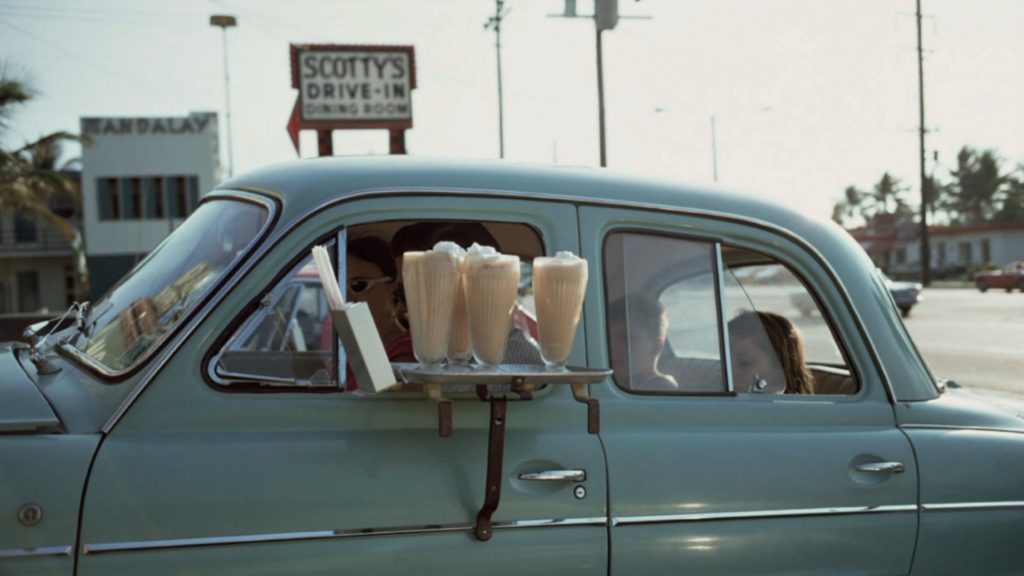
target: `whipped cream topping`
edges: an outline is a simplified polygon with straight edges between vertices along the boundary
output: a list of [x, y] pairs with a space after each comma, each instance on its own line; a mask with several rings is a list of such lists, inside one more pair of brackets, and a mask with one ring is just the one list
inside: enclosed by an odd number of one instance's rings
[[464, 259], [467, 254], [467, 251], [454, 242], [448, 241], [438, 241], [431, 250], [435, 252], [443, 252], [449, 254], [453, 261], [460, 262]]
[[468, 250], [468, 254], [471, 255], [482, 258], [495, 258], [501, 255], [494, 247], [481, 245], [477, 243], [473, 243]]

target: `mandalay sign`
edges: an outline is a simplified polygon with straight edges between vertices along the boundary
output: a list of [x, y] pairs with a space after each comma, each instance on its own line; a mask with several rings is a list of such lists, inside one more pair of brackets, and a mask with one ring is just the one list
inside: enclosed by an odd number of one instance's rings
[[216, 129], [216, 113], [193, 113], [186, 117], [149, 117], [135, 118], [113, 117], [87, 117], [81, 119], [81, 131], [88, 136], [108, 135], [134, 135], [138, 136], [155, 135], [199, 134]]
[[392, 130], [404, 130], [412, 127], [412, 109], [411, 94], [416, 85], [414, 50], [412, 46], [389, 46], [293, 44], [291, 48], [291, 64], [292, 86], [300, 92], [288, 128], [298, 150], [298, 131], [302, 129], [325, 131], [336, 129], [365, 129], [380, 128]]

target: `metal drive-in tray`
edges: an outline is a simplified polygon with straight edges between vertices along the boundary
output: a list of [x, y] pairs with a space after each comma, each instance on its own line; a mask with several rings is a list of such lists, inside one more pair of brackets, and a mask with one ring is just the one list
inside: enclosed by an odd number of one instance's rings
[[501, 364], [498, 369], [485, 369], [474, 366], [444, 366], [438, 369], [425, 369], [414, 363], [393, 363], [392, 365], [407, 383], [416, 384], [439, 384], [443, 386], [463, 385], [504, 385], [537, 386], [547, 384], [583, 384], [601, 382], [611, 374], [611, 370], [580, 367], [567, 367], [563, 370], [547, 370], [544, 365], [522, 364]]
[[435, 369], [423, 368], [417, 363], [392, 363], [395, 373], [407, 384], [422, 385], [429, 398], [438, 404], [439, 434], [443, 437], [451, 436], [451, 401], [445, 396], [446, 392], [475, 392], [480, 399], [486, 401], [500, 397], [527, 400], [532, 399], [532, 392], [542, 385], [570, 385], [575, 399], [588, 406], [588, 432], [594, 434], [599, 433], [599, 405], [596, 399], [589, 398], [587, 384], [600, 382], [612, 374], [612, 370], [581, 367], [567, 367], [561, 370], [547, 370], [544, 365], [521, 364], [502, 364], [496, 369], [484, 369], [474, 366], [451, 367], [447, 366]]
[[445, 396], [445, 392], [475, 392], [479, 399], [490, 403], [490, 412], [485, 499], [476, 519], [474, 534], [481, 541], [488, 541], [493, 535], [491, 517], [499, 505], [502, 479], [504, 437], [507, 426], [507, 400], [532, 400], [532, 393], [541, 385], [570, 385], [574, 398], [587, 406], [587, 428], [589, 433], [598, 434], [600, 427], [599, 400], [589, 397], [587, 384], [601, 382], [612, 374], [612, 370], [575, 367], [568, 367], [562, 370], [549, 370], [540, 365], [501, 364], [496, 370], [484, 369], [472, 366], [425, 369], [414, 363], [392, 363], [396, 375], [407, 384], [422, 385], [429, 398], [438, 405], [438, 428], [440, 437], [449, 437], [452, 433], [452, 401]]

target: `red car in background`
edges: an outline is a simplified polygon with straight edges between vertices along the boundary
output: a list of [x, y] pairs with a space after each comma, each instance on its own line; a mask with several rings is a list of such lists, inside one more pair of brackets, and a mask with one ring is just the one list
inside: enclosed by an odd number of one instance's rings
[[1024, 261], [1016, 261], [1005, 266], [1001, 269], [977, 272], [974, 277], [975, 286], [982, 292], [986, 292], [989, 288], [1001, 288], [1010, 293], [1015, 287], [1024, 292]]

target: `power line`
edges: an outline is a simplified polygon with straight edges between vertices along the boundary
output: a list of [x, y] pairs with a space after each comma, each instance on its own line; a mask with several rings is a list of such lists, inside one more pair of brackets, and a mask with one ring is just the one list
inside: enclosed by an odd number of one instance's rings
[[162, 27], [173, 26], [181, 26], [185, 24], [184, 22], [178, 23], [169, 23], [165, 21], [157, 20], [143, 20], [99, 17], [85, 16], [69, 16], [15, 13], [9, 13], [0, 8], [0, 14], [6, 18], [14, 18], [38, 21], [55, 22], [64, 22], [77, 24], [84, 23], [91, 23], [134, 26], [158, 26]]
[[51, 49], [80, 62], [102, 73], [126, 83], [136, 88], [145, 90], [147, 96], [151, 96], [153, 92], [160, 90], [157, 87], [144, 85], [139, 83], [133, 79], [121, 75], [96, 65], [88, 60], [81, 57], [76, 53], [70, 50], [61, 47], [23, 28], [0, 18], [0, 23], [9, 27], [36, 41], [45, 45]]
[[74, 7], [70, 8], [57, 8], [34, 6], [20, 6], [5, 4], [0, 4], [0, 10], [7, 12], [11, 15], [29, 16], [61, 18], [83, 17], [92, 18], [104, 18], [122, 20], [129, 20], [137, 22], [147, 21], [167, 23], [168, 19], [191, 20], [196, 17], [193, 13], [175, 12], [118, 10], [114, 11], [100, 10], [92, 10]]

